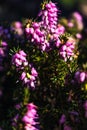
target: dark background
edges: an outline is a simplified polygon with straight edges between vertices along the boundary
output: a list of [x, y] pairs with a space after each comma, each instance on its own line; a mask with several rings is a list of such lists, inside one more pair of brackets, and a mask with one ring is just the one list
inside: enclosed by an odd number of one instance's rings
[[[15, 20], [15, 21], [18, 20], [20, 21], [22, 18], [36, 18], [37, 15], [40, 10], [40, 5], [42, 2], [42, 0], [0, 0], [0, 23], [6, 21], [11, 22]], [[69, 16], [70, 14], [75, 11], [79, 11], [83, 16], [85, 24], [86, 24], [87, 18], [87, 0], [52, 0], [52, 1], [57, 3], [57, 5], [61, 11], [61, 15], [60, 16], [70, 17]]]

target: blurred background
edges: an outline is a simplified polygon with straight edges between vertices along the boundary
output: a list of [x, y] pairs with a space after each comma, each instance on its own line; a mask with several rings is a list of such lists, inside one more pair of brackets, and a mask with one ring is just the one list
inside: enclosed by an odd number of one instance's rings
[[[8, 21], [10, 22], [15, 20], [19, 20], [19, 21], [23, 18], [36, 18], [37, 15], [40, 9], [40, 4], [41, 4], [43, 0], [0, 0], [0, 23], [4, 21]], [[70, 14], [75, 11], [79, 11], [83, 16], [85, 25], [87, 26], [87, 22], [86, 24], [87, 18], [87, 0], [52, 0], [52, 1], [57, 3], [57, 5], [61, 11], [61, 15], [59, 16], [69, 17]]]

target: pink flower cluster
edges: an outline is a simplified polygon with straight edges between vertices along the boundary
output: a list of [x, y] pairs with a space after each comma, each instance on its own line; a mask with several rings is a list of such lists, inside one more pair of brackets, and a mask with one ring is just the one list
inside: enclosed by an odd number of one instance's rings
[[43, 51], [47, 51], [51, 49], [52, 48], [52, 44], [51, 44], [52, 42], [54, 47], [55, 46], [59, 47], [61, 43], [60, 39], [59, 38], [60, 35], [64, 33], [65, 29], [62, 25], [60, 27], [57, 22], [58, 22], [57, 13], [58, 15], [58, 10], [55, 4], [51, 2], [48, 3], [44, 5], [44, 10], [43, 8], [39, 15], [40, 17], [41, 15], [42, 19], [40, 22], [35, 22], [29, 23], [27, 27], [25, 29], [28, 39], [36, 45]]
[[59, 35], [63, 35], [65, 31], [65, 27], [62, 25], [58, 24], [58, 27], [57, 25], [56, 30], [55, 28], [53, 32], [51, 32], [50, 41], [54, 42], [54, 44], [58, 49], [61, 45], [61, 41], [59, 37], [61, 36]]
[[83, 19], [80, 13], [78, 12], [74, 12], [72, 15], [73, 19], [74, 18], [77, 29], [80, 31], [83, 29]]
[[16, 66], [19, 70], [24, 69], [24, 67], [28, 65], [28, 62], [26, 58], [27, 55], [26, 54], [23, 50], [20, 50], [19, 52], [13, 55], [12, 60], [12, 64]]
[[45, 37], [46, 37], [44, 29], [41, 29], [41, 23], [39, 22], [40, 23], [36, 22], [33, 22], [31, 27], [28, 28], [28, 26], [25, 30], [28, 37], [31, 41], [32, 42], [36, 44], [40, 49], [44, 51], [45, 50], [48, 45], [49, 47], [49, 44], [47, 42]]
[[78, 83], [83, 83], [86, 79], [87, 81], [87, 72], [82, 71], [81, 73], [81, 71], [77, 71], [75, 74], [75, 78]]
[[53, 33], [53, 31], [54, 33], [57, 25], [57, 18], [58, 10], [55, 4], [51, 2], [50, 2], [46, 4], [44, 10], [42, 10], [42, 22], [45, 29], [47, 29], [47, 31], [49, 31]]
[[1, 41], [0, 44], [0, 70], [1, 72], [4, 68], [3, 67], [3, 61], [6, 56], [7, 52], [7, 43], [5, 41]]
[[[27, 55], [26, 54], [23, 50], [20, 50], [20, 51], [13, 55], [12, 60], [12, 64], [16, 66], [16, 69], [20, 74], [21, 72], [20, 76], [20, 80], [23, 81], [23, 86], [24, 84], [28, 86], [27, 87], [35, 88], [36, 79], [38, 75], [38, 74], [35, 68], [33, 67], [31, 67], [33, 66], [29, 64], [26, 58]], [[28, 70], [25, 69], [28, 68]]]
[[62, 46], [59, 51], [61, 57], [66, 61], [68, 60], [66, 59], [70, 59], [70, 61], [73, 55], [74, 57], [74, 53], [75, 43], [73, 41], [69, 41], [69, 40], [63, 45]]
[[31, 71], [31, 73], [26, 73], [24, 70], [22, 73], [20, 79], [24, 82], [22, 83], [27, 85], [27, 87], [31, 88], [29, 87], [34, 88], [35, 88], [36, 79], [38, 75], [37, 70], [36, 72], [35, 68], [30, 65], [29, 64]]
[[29, 103], [27, 106], [27, 111], [23, 118], [22, 119], [22, 120], [25, 124], [25, 128], [24, 126], [25, 130], [39, 130], [39, 126], [38, 117], [39, 119], [37, 112], [37, 105], [36, 107], [33, 103]]

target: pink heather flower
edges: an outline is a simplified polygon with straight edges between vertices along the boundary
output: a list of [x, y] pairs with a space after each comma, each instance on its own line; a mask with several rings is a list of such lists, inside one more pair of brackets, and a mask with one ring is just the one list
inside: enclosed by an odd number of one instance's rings
[[75, 20], [77, 25], [77, 29], [80, 30], [84, 29], [83, 28], [83, 20], [81, 14], [78, 12], [74, 12], [73, 15], [72, 15]]
[[86, 81], [85, 80], [86, 75], [85, 72], [81, 72], [80, 75], [80, 81], [82, 82]]
[[26, 28], [25, 30], [27, 34], [33, 34], [34, 33], [34, 29], [32, 28]]
[[70, 59], [73, 55], [74, 57], [74, 49], [75, 47], [73, 42], [68, 40], [64, 45], [63, 44], [59, 51], [60, 56], [66, 61], [68, 60], [66, 59]]
[[30, 113], [30, 111], [27, 112], [27, 116], [31, 118], [33, 118], [33, 116], [35, 116], [37, 112], [38, 111], [33, 111], [32, 109]]
[[26, 116], [23, 117], [23, 120], [25, 123], [35, 125], [36, 123], [33, 118], [31, 118], [26, 115]]
[[[27, 109], [33, 110], [36, 111], [37, 107], [37, 106], [32, 103], [28, 103], [30, 104], [27, 104]], [[36, 109], [33, 109], [34, 108]]]
[[23, 80], [24, 80], [24, 79], [26, 76], [26, 72], [22, 72], [20, 79]]
[[[56, 28], [57, 24], [57, 16], [58, 10], [55, 4], [51, 2], [49, 2], [49, 3], [45, 5], [45, 10], [44, 8], [42, 18], [44, 26], [48, 29], [49, 29], [49, 32], [51, 28]], [[53, 25], [54, 25], [54, 26], [53, 27]]]
[[7, 47], [7, 43], [4, 41], [2, 41], [1, 44], [2, 47]]
[[28, 80], [26, 72], [22, 72], [21, 77], [20, 75], [20, 80], [24, 81], [23, 82], [23, 84], [27, 84], [29, 82], [29, 78]]
[[56, 42], [55, 43], [56, 47], [59, 47], [61, 43], [60, 39], [58, 38]]
[[65, 30], [65, 27], [64, 26], [59, 24], [57, 30], [56, 30], [58, 35], [60, 35], [64, 34]]
[[8, 45], [7, 44], [5, 41], [1, 41], [0, 46], [0, 55], [1, 57], [5, 57], [6, 56], [7, 48]]
[[65, 123], [66, 119], [66, 117], [63, 113], [59, 121], [60, 125], [61, 124]]
[[72, 28], [73, 26], [74, 28], [74, 24], [72, 22], [68, 22], [68, 27]]
[[30, 86], [30, 82], [28, 81], [30, 81], [26, 76], [23, 80], [23, 85], [26, 84], [24, 85], [28, 85], [29, 88]]
[[76, 38], [81, 39], [82, 37], [83, 36], [79, 33], [77, 33], [76, 36]]
[[17, 21], [14, 23], [16, 29], [17, 28], [21, 28], [22, 26], [21, 22]]
[[[41, 15], [42, 19], [40, 22], [32, 22], [30, 26], [31, 27], [26, 27], [25, 30], [27, 36], [29, 40], [35, 44], [37, 47], [38, 45], [39, 50], [40, 48], [42, 52], [45, 51], [49, 51], [55, 44], [55, 46], [59, 47], [60, 43], [59, 36], [60, 35], [64, 33], [65, 29], [63, 26], [58, 27], [57, 24], [58, 26], [58, 18], [57, 18], [59, 10], [57, 8], [55, 3], [51, 2], [50, 2], [46, 4], [45, 3], [44, 10], [43, 8], [39, 15], [40, 17]], [[54, 41], [54, 45], [52, 44], [50, 43], [53, 43]]]
[[30, 65], [29, 66], [31, 70], [31, 71], [32, 72], [28, 73], [24, 71], [21, 73], [20, 80], [24, 81], [23, 82], [23, 84], [27, 85], [27, 87], [31, 88], [35, 88], [36, 79], [38, 76], [38, 74], [35, 68]]
[[83, 83], [87, 78], [86, 77], [86, 73], [84, 72], [77, 71], [75, 74], [75, 79], [76, 79], [78, 83]]
[[28, 28], [27, 26], [26, 30], [25, 30], [28, 37], [31, 41], [32, 42], [36, 45], [41, 49], [43, 49], [41, 47], [44, 42], [45, 38], [46, 33], [45, 35], [44, 30], [41, 30], [41, 25], [38, 23], [33, 22], [32, 25], [33, 26]]
[[77, 20], [78, 21], [82, 21], [82, 17], [79, 12], [74, 12], [73, 15]]
[[14, 22], [11, 28], [12, 30], [16, 32], [19, 36], [22, 36], [23, 34], [22, 23], [18, 21]]
[[3, 48], [0, 48], [0, 56], [4, 57], [5, 56], [5, 52], [4, 52]]
[[33, 27], [35, 28], [39, 28], [39, 23], [35, 22], [33, 22]]
[[21, 51], [20, 49], [19, 54], [26, 57], [27, 56], [25, 52], [22, 50]]
[[[38, 114], [37, 114], [37, 106], [34, 105], [33, 103], [30, 103], [27, 105], [27, 111], [22, 119], [22, 120], [25, 123], [25, 127], [24, 126], [25, 130], [39, 130], [39, 128], [36, 127], [39, 125], [39, 122], [37, 121], [38, 120]], [[36, 120], [37, 119], [37, 120]]]
[[12, 64], [19, 68], [20, 69], [21, 69], [28, 64], [25, 63], [27, 63], [26, 54], [24, 51], [20, 50], [19, 52], [13, 55], [12, 60]]
[[25, 61], [23, 64], [24, 66], [28, 66], [28, 61]]
[[30, 81], [30, 86], [31, 88], [35, 88], [35, 83], [32, 81]]
[[[22, 71], [20, 76], [20, 80], [24, 83], [22, 84], [25, 85], [30, 88], [34, 88], [33, 89], [35, 88], [36, 79], [38, 76], [38, 74], [35, 68], [31, 66], [28, 62], [26, 58], [27, 55], [26, 54], [23, 50], [20, 50], [19, 52], [13, 55], [12, 60], [12, 64], [16, 66], [16, 69], [19, 73], [20, 69]], [[26, 72], [26, 68], [27, 66], [30, 70], [30, 72], [28, 72], [28, 69]]]

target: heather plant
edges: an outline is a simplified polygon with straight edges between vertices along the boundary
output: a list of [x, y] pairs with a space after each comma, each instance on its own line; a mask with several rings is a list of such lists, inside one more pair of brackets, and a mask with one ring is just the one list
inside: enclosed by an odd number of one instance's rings
[[22, 21], [15, 21], [11, 23], [11, 25], [7, 25], [0, 26], [0, 103], [0, 129], [3, 130], [87, 130], [87, 124], [86, 126], [87, 120], [87, 59], [86, 54], [87, 44], [86, 46], [87, 39], [86, 37], [87, 33], [84, 28], [82, 16], [78, 12], [74, 12], [69, 18], [63, 18], [58, 16], [62, 13], [58, 8], [56, 3], [44, 1], [41, 6], [40, 12], [35, 20], [31, 19], [25, 19]]

